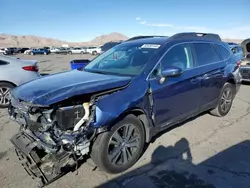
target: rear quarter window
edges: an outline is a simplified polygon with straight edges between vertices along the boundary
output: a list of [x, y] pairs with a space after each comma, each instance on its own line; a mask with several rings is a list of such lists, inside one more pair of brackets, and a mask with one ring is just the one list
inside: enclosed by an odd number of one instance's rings
[[0, 66], [3, 65], [8, 65], [9, 63], [5, 61], [0, 60]]
[[228, 60], [230, 58], [231, 54], [229, 50], [225, 47], [221, 45], [218, 44], [214, 44], [214, 46], [223, 59], [224, 60]]
[[198, 63], [199, 66], [207, 65], [213, 63], [215, 63], [221, 61], [221, 59], [216, 51], [213, 46], [209, 43], [195, 43], [193, 44], [196, 56]]

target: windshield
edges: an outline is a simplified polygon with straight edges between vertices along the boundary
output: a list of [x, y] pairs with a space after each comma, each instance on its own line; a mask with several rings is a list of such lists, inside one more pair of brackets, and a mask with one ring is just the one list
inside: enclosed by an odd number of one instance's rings
[[112, 48], [107, 51], [94, 59], [86, 66], [84, 70], [90, 72], [94, 72], [98, 73], [109, 74], [129, 76], [134, 76], [139, 75], [142, 71], [145, 65], [149, 59], [153, 54], [160, 46], [159, 44], [130, 44], [126, 45], [119, 45]]

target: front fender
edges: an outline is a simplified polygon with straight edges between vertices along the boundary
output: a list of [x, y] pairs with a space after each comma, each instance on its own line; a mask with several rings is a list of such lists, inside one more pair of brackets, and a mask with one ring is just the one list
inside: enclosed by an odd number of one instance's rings
[[97, 101], [95, 111], [95, 120], [94, 124], [93, 124], [95, 128], [99, 128], [104, 126], [109, 128], [118, 117], [129, 109], [131, 109], [138, 108], [143, 110], [148, 116], [149, 112], [149, 108], [148, 103], [147, 90], [148, 88], [144, 80], [144, 83], [139, 84], [137, 83], [140, 87], [136, 86], [132, 83], [126, 88], [122, 90], [105, 96]]

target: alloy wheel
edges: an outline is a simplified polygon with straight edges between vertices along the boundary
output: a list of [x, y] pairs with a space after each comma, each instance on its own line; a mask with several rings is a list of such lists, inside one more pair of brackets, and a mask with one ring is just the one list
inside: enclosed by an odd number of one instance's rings
[[0, 87], [0, 105], [8, 105], [9, 104], [10, 96], [10, 88], [4, 87]]
[[221, 111], [224, 113], [226, 113], [230, 108], [232, 104], [233, 98], [233, 93], [231, 88], [226, 88], [223, 92], [221, 98], [220, 107], [221, 105]]
[[124, 125], [114, 132], [113, 134], [110, 138], [108, 145], [108, 158], [113, 165], [117, 166], [121, 166], [126, 165], [129, 161], [133, 159], [133, 158], [136, 154], [140, 146], [140, 142], [141, 136], [138, 129], [133, 125], [129, 124], [125, 125]]

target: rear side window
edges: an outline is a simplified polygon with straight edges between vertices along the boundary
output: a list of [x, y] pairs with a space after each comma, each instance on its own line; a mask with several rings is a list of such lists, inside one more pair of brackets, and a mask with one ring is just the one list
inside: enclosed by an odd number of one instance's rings
[[2, 65], [6, 65], [10, 63], [0, 60], [0, 67]]
[[195, 50], [198, 63], [199, 66], [205, 65], [217, 62], [221, 60], [218, 54], [211, 44], [207, 43], [194, 43], [194, 50]]
[[223, 46], [218, 44], [214, 44], [214, 46], [218, 52], [219, 52], [223, 59], [224, 60], [228, 60], [230, 58], [231, 54], [229, 50], [228, 50]]

